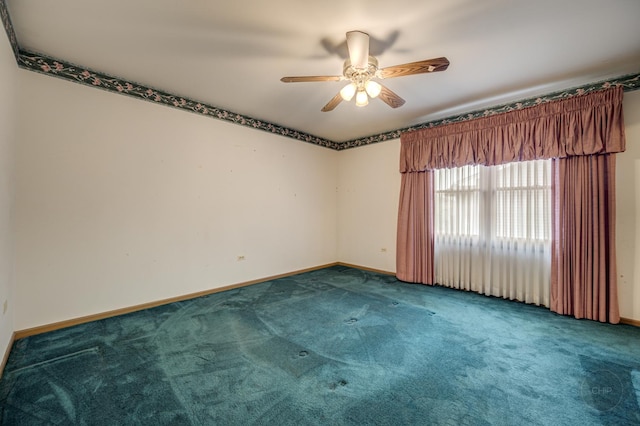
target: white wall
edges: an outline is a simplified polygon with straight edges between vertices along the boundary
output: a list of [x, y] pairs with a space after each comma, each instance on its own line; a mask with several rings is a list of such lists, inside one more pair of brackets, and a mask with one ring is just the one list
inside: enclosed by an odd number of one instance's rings
[[622, 317], [640, 320], [640, 156], [640, 91], [624, 93], [624, 114], [626, 137], [626, 151], [617, 157], [616, 191], [617, 209], [617, 244], [619, 300]]
[[339, 167], [338, 232], [338, 259], [343, 262], [395, 273], [396, 249], [396, 230], [400, 183], [399, 163], [400, 141], [395, 140], [342, 151], [338, 159]]
[[275, 135], [20, 70], [22, 107], [19, 120], [20, 144], [17, 149], [16, 236], [17, 273], [15, 326], [18, 330], [320, 265], [336, 261], [337, 219], [337, 152]]
[[[3, 33], [0, 37], [0, 363], [3, 358], [8, 347], [14, 328], [13, 316], [15, 311], [14, 294], [14, 235], [13, 216], [14, 194], [14, 166], [15, 128], [18, 76], [18, 68], [8, 39]], [[4, 310], [5, 302], [8, 309]]]
[[[399, 140], [337, 152], [262, 132], [73, 84], [25, 71], [19, 71], [21, 107], [18, 123], [16, 222], [17, 286], [9, 306], [13, 313], [17, 330], [337, 261], [395, 272], [395, 245], [400, 176], [398, 172]], [[640, 144], [640, 91], [624, 94], [628, 149], [618, 159], [618, 256], [621, 316], [640, 320], [640, 246]], [[8, 207], [0, 229], [11, 232]], [[5, 292], [11, 297], [11, 285], [5, 285]], [[246, 260], [238, 262], [237, 255], [244, 255]]]
[[[341, 152], [339, 157], [340, 189], [338, 206], [339, 216], [339, 260], [345, 262], [393, 272], [395, 268], [395, 246], [397, 211], [400, 184], [399, 165], [399, 140], [386, 142]], [[640, 320], [640, 225], [640, 138], [640, 91], [625, 92], [624, 103], [627, 151], [617, 156], [617, 243], [619, 296], [621, 316], [631, 319]], [[379, 251], [384, 247], [388, 248], [386, 254]]]

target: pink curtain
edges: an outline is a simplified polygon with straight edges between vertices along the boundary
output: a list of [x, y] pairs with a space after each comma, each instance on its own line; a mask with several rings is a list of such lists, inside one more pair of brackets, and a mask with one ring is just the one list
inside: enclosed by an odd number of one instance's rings
[[[458, 167], [471, 164], [496, 165], [510, 162], [555, 158], [560, 164], [583, 156], [582, 173], [568, 172], [573, 166], [558, 166], [555, 184], [556, 198], [553, 220], [559, 241], [554, 241], [552, 276], [555, 305], [552, 301], [552, 310], [581, 318], [589, 318], [612, 322], [618, 322], [617, 288], [615, 269], [615, 211], [614, 178], [615, 156], [610, 154], [625, 151], [625, 141], [622, 105], [623, 87], [614, 88], [488, 117], [408, 132], [401, 135], [400, 171], [402, 176], [397, 245], [397, 277], [405, 281], [433, 284], [433, 186], [429, 176], [422, 185], [427, 194], [419, 194], [418, 178], [406, 177], [440, 168]], [[576, 185], [591, 187], [592, 195], [579, 195], [582, 207], [572, 210], [569, 205], [579, 202], [571, 198]], [[607, 194], [595, 199], [595, 187], [608, 188], [597, 194]], [[577, 183], [578, 176], [584, 176], [586, 180]], [[570, 217], [581, 213], [580, 221]], [[605, 203], [601, 211], [596, 204]], [[599, 165], [603, 161], [607, 162], [607, 167]], [[592, 216], [586, 217], [586, 211], [592, 212]], [[571, 250], [575, 245], [583, 248]]]
[[399, 212], [397, 235], [397, 250], [396, 273], [397, 278], [403, 281], [426, 284], [434, 284], [434, 258], [433, 253], [434, 245], [433, 234], [434, 225], [433, 202], [433, 171], [428, 171], [402, 174]]
[[401, 137], [400, 173], [404, 173], [423, 170], [456, 167], [472, 164], [495, 165], [511, 162], [621, 152], [625, 149], [624, 129], [622, 111], [623, 88], [617, 87], [612, 89], [552, 102], [524, 109], [482, 118], [404, 133]]
[[605, 322], [616, 323], [620, 320], [618, 302], [615, 245], [615, 154], [592, 156], [579, 156], [553, 161], [552, 174], [553, 174], [552, 201], [554, 215], [552, 233], [552, 269], [550, 299], [551, 310], [561, 314]]

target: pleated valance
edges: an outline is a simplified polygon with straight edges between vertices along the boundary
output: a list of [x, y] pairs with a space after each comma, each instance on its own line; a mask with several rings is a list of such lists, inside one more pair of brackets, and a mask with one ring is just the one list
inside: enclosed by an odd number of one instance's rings
[[622, 108], [623, 89], [621, 86], [561, 100], [549, 102], [532, 107], [468, 121], [408, 132], [401, 134], [400, 173], [442, 168], [458, 167], [471, 164], [496, 165], [509, 162], [622, 152], [625, 148], [624, 126]]

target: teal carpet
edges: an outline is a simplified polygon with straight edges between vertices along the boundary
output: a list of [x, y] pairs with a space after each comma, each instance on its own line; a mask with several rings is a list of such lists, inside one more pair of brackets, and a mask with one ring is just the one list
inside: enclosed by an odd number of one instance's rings
[[615, 326], [557, 316], [542, 308], [444, 288], [402, 283], [390, 276], [337, 266], [18, 340], [14, 345], [0, 384], [0, 418], [3, 425], [236, 425], [261, 424], [286, 425], [588, 425], [640, 425], [640, 329], [622, 325]]

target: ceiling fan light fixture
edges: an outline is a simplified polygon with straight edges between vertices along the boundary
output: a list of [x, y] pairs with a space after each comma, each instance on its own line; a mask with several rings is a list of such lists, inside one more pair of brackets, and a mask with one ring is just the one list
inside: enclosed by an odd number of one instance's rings
[[372, 98], [376, 98], [380, 93], [382, 89], [382, 86], [378, 83], [374, 81], [370, 80], [366, 82], [365, 87], [366, 93]]
[[340, 95], [344, 101], [349, 101], [352, 99], [356, 92], [356, 88], [355, 84], [351, 83], [341, 89], [340, 91]]
[[358, 90], [356, 94], [356, 106], [361, 107], [368, 105], [368, 98], [367, 94], [365, 90]]

